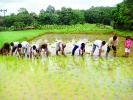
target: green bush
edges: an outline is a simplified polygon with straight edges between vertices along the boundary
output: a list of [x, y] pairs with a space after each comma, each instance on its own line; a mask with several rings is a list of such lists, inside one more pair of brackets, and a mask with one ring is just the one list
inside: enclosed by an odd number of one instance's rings
[[0, 31], [4, 31], [5, 29], [5, 27], [0, 27]]

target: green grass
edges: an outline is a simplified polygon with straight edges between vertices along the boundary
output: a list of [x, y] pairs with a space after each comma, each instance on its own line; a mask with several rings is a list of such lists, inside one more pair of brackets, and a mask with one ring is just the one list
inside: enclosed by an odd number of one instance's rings
[[8, 42], [11, 43], [9, 42], [19, 41], [20, 42], [24, 40], [28, 40], [32, 39], [32, 38], [37, 36], [40, 35], [46, 31], [44, 30], [27, 30], [23, 31], [12, 31], [0, 32], [0, 45], [1, 47], [4, 42]]

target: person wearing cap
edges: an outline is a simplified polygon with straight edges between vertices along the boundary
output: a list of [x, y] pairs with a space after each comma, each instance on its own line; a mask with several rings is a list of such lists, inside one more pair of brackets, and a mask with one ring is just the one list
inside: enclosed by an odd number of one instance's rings
[[114, 52], [113, 53], [114, 57], [116, 57], [116, 53], [118, 44], [118, 40], [117, 36], [115, 36], [111, 37], [108, 41], [108, 42], [106, 54], [106, 58], [107, 58], [111, 48], [112, 49], [113, 49]]
[[19, 55], [22, 56], [24, 53], [26, 58], [29, 57], [29, 43], [27, 41], [23, 41], [23, 42], [18, 44], [18, 46], [17, 50]]
[[76, 43], [72, 51], [72, 56], [74, 56], [74, 54], [77, 48], [79, 48], [79, 55], [83, 56], [83, 55], [85, 51], [85, 43], [81, 41], [80, 41]]
[[10, 43], [11, 47], [11, 55], [14, 55], [12, 54], [16, 55], [17, 53], [17, 49], [16, 49], [18, 46], [19, 42], [12, 42]]
[[93, 42], [91, 55], [92, 57], [95, 50], [97, 46], [99, 50], [99, 52], [98, 56], [101, 57], [102, 48], [105, 44], [107, 42], [100, 40], [96, 40]]
[[49, 52], [48, 47], [46, 42], [42, 41], [41, 43], [40, 41], [39, 48], [39, 53], [41, 54], [42, 58], [45, 53], [47, 57], [49, 56]]
[[61, 51], [63, 53], [61, 54], [65, 56], [64, 49], [66, 46], [66, 44], [62, 42], [57, 42], [56, 45], [56, 54], [58, 57], [58, 52]]
[[30, 48], [30, 58], [32, 58], [36, 55], [39, 54], [39, 45], [37, 44], [32, 44]]
[[128, 57], [130, 52], [130, 48], [132, 44], [132, 41], [130, 36], [127, 36], [125, 42], [125, 57]]

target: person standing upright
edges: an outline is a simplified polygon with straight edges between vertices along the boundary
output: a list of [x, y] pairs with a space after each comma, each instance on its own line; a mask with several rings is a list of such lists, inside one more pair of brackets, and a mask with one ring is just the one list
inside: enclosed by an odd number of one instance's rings
[[125, 42], [125, 57], [128, 57], [130, 52], [130, 48], [132, 44], [132, 40], [131, 40], [130, 36], [127, 36]]

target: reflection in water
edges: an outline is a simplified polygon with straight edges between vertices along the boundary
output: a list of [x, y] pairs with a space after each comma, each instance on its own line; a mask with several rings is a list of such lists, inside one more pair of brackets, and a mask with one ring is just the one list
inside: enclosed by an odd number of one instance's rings
[[[34, 61], [33, 62], [30, 58], [26, 63], [26, 59], [20, 59], [14, 58], [15, 61], [11, 61], [13, 60], [9, 57], [1, 57], [0, 64], [0, 69], [1, 75], [0, 79], [1, 83], [0, 88], [0, 95], [1, 93], [0, 98], [8, 98], [13, 99], [15, 95], [14, 91], [16, 91], [18, 95], [25, 99], [44, 98], [44, 94], [47, 95], [47, 99], [51, 99], [51, 95], [59, 95], [59, 97], [62, 97], [62, 92], [64, 93], [63, 97], [69, 100], [68, 96], [69, 94], [72, 99], [76, 99], [77, 93], [80, 99], [82, 94], [83, 95], [85, 100], [88, 100], [88, 96], [92, 98], [98, 99], [99, 98], [103, 100], [104, 99], [105, 100], [109, 98], [113, 98], [115, 100], [125, 98], [133, 98], [132, 94], [131, 96], [128, 95], [132, 93], [133, 85], [133, 76], [132, 72], [133, 68], [133, 64], [130, 66], [123, 66], [128, 64], [127, 63], [128, 59], [102, 59], [96, 56], [83, 58], [79, 56], [72, 57], [56, 56], [51, 56], [53, 57], [46, 58], [46, 62], [42, 63], [40, 59], [34, 59]], [[10, 92], [12, 96], [8, 96], [6, 95]], [[92, 96], [94, 95], [99, 95], [98, 97]], [[38, 90], [37, 94], [34, 90]], [[87, 90], [91, 90], [91, 93]], [[27, 95], [25, 98], [25, 94]], [[30, 96], [34, 94], [34, 96]], [[125, 95], [125, 97], [123, 96], [121, 95]], [[6, 63], [3, 62], [6, 61]], [[131, 63], [133, 62], [128, 62]]]

